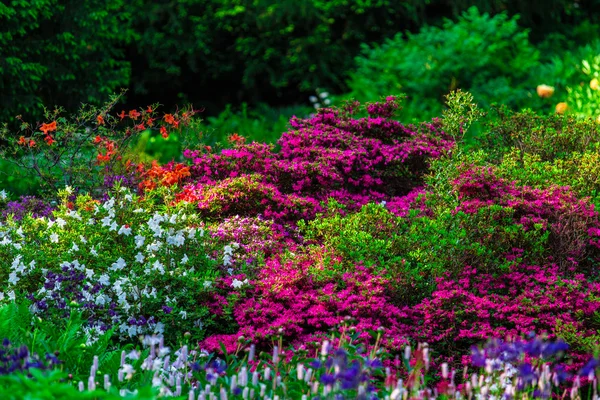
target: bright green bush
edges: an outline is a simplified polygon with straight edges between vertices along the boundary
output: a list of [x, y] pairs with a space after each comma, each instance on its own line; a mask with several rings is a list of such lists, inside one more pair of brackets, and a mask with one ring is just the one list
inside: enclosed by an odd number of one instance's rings
[[330, 200], [329, 208], [330, 216], [322, 215], [308, 222], [300, 221], [299, 225], [301, 233], [308, 242], [322, 243], [325, 247], [331, 249], [337, 254], [341, 255], [345, 266], [353, 266], [360, 262], [367, 266], [375, 265], [377, 270], [385, 270], [392, 275], [402, 261], [397, 253], [393, 252], [393, 244], [399, 239], [397, 230], [401, 222], [382, 205], [371, 203], [364, 206], [357, 212], [348, 214], [344, 216], [331, 210], [340, 209], [341, 205], [333, 200]]
[[534, 89], [530, 74], [537, 64], [540, 55], [529, 41], [527, 31], [519, 28], [516, 17], [509, 17], [505, 14], [490, 15], [481, 13], [475, 8], [471, 8], [455, 21], [446, 20], [442, 27], [425, 26], [416, 34], [399, 34], [380, 45], [364, 46], [362, 55], [356, 58], [356, 68], [349, 81], [350, 95], [360, 100], [373, 100], [385, 94], [403, 92], [409, 94], [406, 111], [409, 117], [428, 119], [440, 114], [443, 96], [457, 88], [471, 91], [477, 103], [485, 108], [495, 101], [514, 107], [535, 104]]

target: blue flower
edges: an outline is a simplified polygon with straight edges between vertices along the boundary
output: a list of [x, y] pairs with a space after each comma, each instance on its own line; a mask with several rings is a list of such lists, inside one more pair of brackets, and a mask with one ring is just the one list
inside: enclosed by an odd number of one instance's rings
[[583, 376], [587, 376], [594, 372], [597, 367], [598, 367], [599, 363], [597, 359], [593, 358], [591, 358], [585, 366], [580, 370], [579, 375], [583, 377]]

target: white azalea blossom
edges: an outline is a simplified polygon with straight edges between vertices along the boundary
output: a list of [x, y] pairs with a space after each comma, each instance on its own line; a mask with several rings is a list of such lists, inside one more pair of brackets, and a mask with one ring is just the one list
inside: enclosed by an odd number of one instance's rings
[[114, 271], [121, 270], [126, 266], [126, 263], [124, 259], [122, 258], [120, 258], [116, 261], [118, 262], [113, 263], [112, 265], [109, 269]]
[[135, 260], [139, 263], [143, 263], [144, 261], [144, 257], [142, 253], [140, 252], [138, 252], [135, 258]]
[[50, 235], [50, 241], [53, 243], [58, 243], [59, 239], [59, 237], [57, 233], [55, 232]]
[[118, 234], [122, 234], [126, 236], [132, 235], [131, 234], [131, 228], [126, 226], [127, 225], [122, 225], [118, 232]]

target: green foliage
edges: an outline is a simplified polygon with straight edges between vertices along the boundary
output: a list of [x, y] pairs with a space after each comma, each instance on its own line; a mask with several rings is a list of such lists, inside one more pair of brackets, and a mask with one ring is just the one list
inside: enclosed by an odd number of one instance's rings
[[581, 197], [590, 197], [596, 207], [600, 206], [600, 146], [596, 143], [588, 150], [581, 152], [573, 152], [563, 157], [544, 162], [538, 154], [526, 153], [514, 148], [504, 155], [498, 169], [498, 175], [512, 181], [516, 181], [520, 184], [540, 188], [548, 187], [553, 184], [560, 186], [568, 186]]
[[446, 104], [447, 108], [443, 112], [443, 118], [444, 130], [452, 135], [456, 141], [464, 139], [471, 125], [483, 116], [483, 112], [478, 109], [478, 105], [473, 102], [473, 96], [469, 93], [458, 90], [452, 92], [446, 96]]
[[[191, 101], [202, 99], [202, 104], [212, 110], [225, 103], [247, 101], [254, 103], [270, 97], [290, 98], [300, 91], [309, 92], [318, 87], [344, 87], [343, 74], [352, 66], [352, 57], [357, 53], [360, 43], [385, 38], [396, 31], [399, 22], [408, 17], [411, 5], [388, 0], [374, 2], [337, 0], [333, 1], [313, 0], [299, 3], [293, 0], [278, 1], [202, 0], [145, 2], [136, 0], [131, 8], [144, 11], [135, 14], [133, 22], [137, 33], [135, 51], [139, 59], [133, 61], [135, 70], [144, 71], [133, 75], [132, 84], [136, 93], [166, 89], [175, 95], [179, 93]], [[190, 78], [200, 88], [217, 86], [223, 88], [221, 97], [189, 92], [188, 87]]]
[[539, 155], [541, 160], [548, 161], [557, 158], [563, 158], [573, 152], [585, 152], [592, 144], [600, 140], [600, 126], [594, 121], [589, 119], [585, 120], [577, 119], [572, 116], [554, 115], [542, 116], [530, 110], [525, 110], [521, 112], [514, 112], [503, 106], [493, 109], [485, 123], [485, 131], [475, 138], [478, 145], [488, 151], [492, 160], [498, 160], [502, 158], [502, 154], [514, 147], [526, 153]]
[[67, 1], [48, 0], [30, 1], [16, 0], [0, 6], [0, 25], [4, 26], [0, 38], [0, 121], [7, 122], [19, 114], [38, 119], [42, 116], [42, 104], [60, 104], [71, 112], [83, 102], [99, 105], [115, 90], [128, 84], [130, 77], [130, 65], [123, 60], [124, 53], [121, 45], [132, 40], [132, 32], [127, 23], [134, 11], [126, 6], [126, 1], [98, 0], [83, 2], [71, 0]]
[[377, 270], [387, 270], [389, 274], [394, 272], [402, 261], [398, 254], [393, 251], [393, 246], [397, 239], [399, 222], [396, 217], [385, 209], [382, 205], [371, 203], [364, 206], [357, 212], [343, 216], [330, 210], [334, 210], [340, 205], [330, 199], [329, 210], [331, 216], [323, 215], [307, 222], [299, 221], [300, 232], [308, 242], [315, 241], [333, 250], [335, 254], [341, 255], [345, 266], [349, 267], [361, 262], [367, 266], [376, 265]]
[[418, 34], [399, 34], [380, 45], [364, 46], [362, 55], [356, 58], [356, 70], [352, 73], [349, 83], [351, 95], [359, 100], [373, 100], [389, 93], [405, 92], [410, 96], [405, 111], [409, 118], [428, 119], [440, 114], [443, 96], [458, 88], [471, 91], [477, 103], [485, 107], [498, 100], [512, 107], [521, 107], [534, 101], [530, 73], [537, 65], [539, 57], [538, 51], [530, 44], [527, 32], [517, 26], [517, 17], [510, 17], [503, 13], [492, 16], [481, 13], [472, 7], [454, 22], [446, 20], [442, 28], [429, 26], [423, 27]]

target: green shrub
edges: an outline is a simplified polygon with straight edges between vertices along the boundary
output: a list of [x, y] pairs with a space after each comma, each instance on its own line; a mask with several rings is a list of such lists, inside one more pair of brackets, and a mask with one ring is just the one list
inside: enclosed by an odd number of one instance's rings
[[517, 17], [509, 17], [503, 13], [492, 16], [481, 13], [472, 7], [454, 22], [447, 19], [441, 28], [428, 26], [424, 27], [416, 34], [399, 34], [380, 45], [363, 46], [363, 54], [356, 58], [356, 69], [351, 75], [349, 85], [352, 96], [360, 100], [373, 100], [390, 93], [404, 92], [409, 95], [407, 114], [418, 119], [428, 119], [440, 114], [443, 96], [457, 88], [471, 91], [478, 103], [485, 108], [497, 100], [512, 107], [522, 107], [535, 101], [530, 74], [537, 64], [540, 55], [528, 40], [528, 33], [517, 26]]

